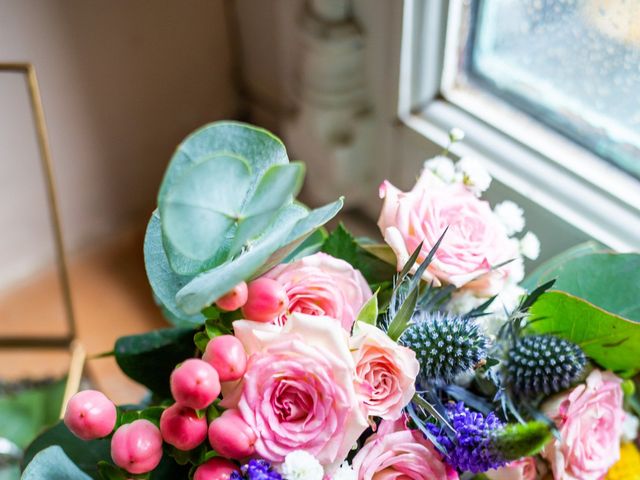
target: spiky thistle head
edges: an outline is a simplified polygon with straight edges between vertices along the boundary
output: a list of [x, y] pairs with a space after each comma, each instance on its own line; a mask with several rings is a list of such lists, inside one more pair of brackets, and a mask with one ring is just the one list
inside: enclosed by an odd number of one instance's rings
[[518, 338], [509, 351], [507, 355], [505, 378], [507, 384], [515, 394], [530, 398], [534, 398], [542, 394], [549, 395], [566, 389], [579, 380], [584, 371], [586, 364], [585, 354], [579, 346], [571, 342], [549, 334], [542, 335], [529, 335]]
[[420, 378], [425, 381], [436, 380], [452, 381], [459, 374], [471, 370], [482, 362], [486, 357], [488, 340], [480, 331], [475, 321], [447, 313], [418, 311], [413, 315], [412, 323], [407, 329], [401, 339], [402, 344], [414, 350], [421, 367]]

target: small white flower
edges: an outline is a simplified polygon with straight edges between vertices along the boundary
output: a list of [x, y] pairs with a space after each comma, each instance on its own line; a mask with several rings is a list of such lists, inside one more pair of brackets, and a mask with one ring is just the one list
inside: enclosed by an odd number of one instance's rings
[[457, 172], [461, 178], [462, 183], [471, 191], [478, 196], [489, 188], [492, 179], [488, 172], [478, 160], [468, 157], [463, 157], [457, 162], [456, 167]]
[[505, 324], [507, 320], [507, 316], [504, 311], [501, 312], [497, 311], [495, 313], [479, 316], [475, 320], [479, 327], [481, 331], [493, 341], [497, 336], [499, 332], [501, 327]]
[[524, 210], [512, 201], [507, 200], [496, 205], [494, 211], [497, 216], [506, 229], [508, 235], [512, 235], [521, 231], [525, 227]]
[[526, 292], [526, 290], [515, 284], [507, 284], [492, 303], [491, 310], [497, 313], [503, 313], [507, 312], [510, 313], [520, 304], [520, 299]]
[[465, 135], [464, 131], [459, 128], [455, 127], [449, 130], [449, 138], [451, 142], [455, 142], [460, 141], [464, 139]]
[[517, 284], [521, 282], [524, 278], [525, 274], [524, 262], [521, 256], [519, 256], [504, 267], [508, 269], [508, 276], [507, 281], [512, 284]]
[[357, 480], [357, 474], [349, 464], [345, 460], [345, 462], [341, 464], [337, 471], [333, 475], [331, 480]]
[[424, 162], [424, 167], [431, 171], [446, 183], [452, 183], [455, 178], [455, 169], [453, 161], [449, 158], [445, 156], [440, 155], [433, 158], [429, 159]]
[[519, 249], [523, 256], [532, 260], [536, 260], [539, 256], [540, 252], [540, 242], [537, 236], [533, 233], [529, 231], [520, 239], [520, 244]]
[[285, 480], [322, 480], [324, 476], [324, 469], [317, 459], [311, 454], [302, 450], [296, 450], [286, 455], [285, 459], [280, 468], [280, 472]]
[[476, 296], [473, 292], [466, 290], [458, 290], [453, 293], [446, 309], [450, 312], [459, 315], [466, 314], [486, 301], [487, 299]]
[[621, 440], [624, 442], [631, 442], [635, 441], [638, 436], [638, 430], [640, 426], [640, 420], [634, 415], [628, 412], [625, 412], [625, 417], [623, 421], [622, 428], [622, 433]]

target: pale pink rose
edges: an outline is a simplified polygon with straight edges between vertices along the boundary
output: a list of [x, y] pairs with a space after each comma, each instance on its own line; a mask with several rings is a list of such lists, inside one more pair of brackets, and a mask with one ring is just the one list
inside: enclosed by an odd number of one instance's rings
[[385, 240], [396, 254], [398, 271], [402, 268], [420, 242], [424, 242], [420, 255], [412, 271], [422, 262], [448, 226], [449, 227], [431, 263], [423, 275], [424, 280], [433, 282], [437, 287], [442, 283], [452, 284], [459, 288], [475, 279], [476, 283], [468, 287], [485, 295], [497, 294], [501, 289], [513, 266], [507, 266], [491, 270], [502, 263], [519, 257], [517, 243], [510, 240], [504, 227], [487, 202], [479, 199], [460, 183], [448, 184], [441, 181], [426, 168], [411, 192], [402, 192], [385, 180], [380, 188], [380, 197], [385, 200], [377, 223]]
[[255, 450], [257, 456], [273, 462], [281, 462], [288, 453], [297, 450], [304, 450], [313, 455], [330, 470], [344, 461], [349, 451], [368, 424], [363, 408], [355, 390], [355, 367], [348, 345], [348, 334], [336, 319], [292, 313], [284, 326], [241, 320], [233, 323], [236, 337], [241, 341], [248, 355], [247, 371], [241, 381], [223, 384], [223, 407], [237, 408], [245, 421], [256, 435]]
[[264, 275], [279, 282], [285, 287], [289, 300], [288, 309], [275, 322], [283, 325], [292, 312], [298, 312], [311, 315], [326, 316], [338, 319], [349, 332], [361, 308], [372, 295], [371, 290], [361, 273], [345, 261], [324, 253], [319, 252], [289, 264], [281, 264]]
[[394, 420], [400, 417], [403, 409], [409, 402], [415, 393], [415, 380], [420, 367], [415, 354], [411, 349], [399, 345], [388, 337], [383, 331], [371, 325], [358, 321], [351, 342], [351, 346], [356, 366], [356, 378], [360, 385], [359, 389], [364, 398], [364, 403], [368, 415], [380, 417], [384, 419]]
[[505, 466], [498, 469], [492, 469], [484, 473], [491, 480], [536, 480], [537, 478], [536, 463], [534, 457], [526, 457], [512, 462]]
[[590, 373], [585, 382], [569, 391], [554, 397], [542, 405], [542, 411], [556, 422], [562, 440], [552, 440], [541, 454], [550, 462], [554, 479], [573, 480], [597, 480], [602, 479], [612, 465], [618, 461], [620, 456], [620, 442], [624, 417], [623, 396], [620, 379], [610, 372], [595, 370]]
[[458, 480], [458, 475], [454, 468], [444, 462], [441, 455], [429, 441], [417, 430], [406, 429], [405, 418], [394, 421], [383, 420], [380, 424], [377, 432], [370, 437], [353, 459], [352, 466], [359, 480]]

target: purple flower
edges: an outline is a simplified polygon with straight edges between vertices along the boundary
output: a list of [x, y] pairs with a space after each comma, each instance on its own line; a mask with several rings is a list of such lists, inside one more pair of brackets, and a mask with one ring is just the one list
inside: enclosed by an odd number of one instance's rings
[[465, 407], [463, 402], [452, 403], [447, 405], [450, 423], [455, 432], [451, 439], [442, 427], [429, 423], [425, 425], [437, 439], [440, 444], [446, 451], [445, 460], [460, 471], [468, 471], [474, 473], [479, 473], [503, 466], [507, 463], [499, 452], [492, 448], [492, 434], [497, 430], [503, 427], [503, 424], [492, 411], [485, 418], [481, 413], [472, 411]]
[[246, 464], [241, 467], [241, 474], [237, 472], [233, 472], [231, 475], [230, 480], [282, 480], [282, 476], [276, 471], [272, 467], [268, 461], [261, 459], [251, 460]]

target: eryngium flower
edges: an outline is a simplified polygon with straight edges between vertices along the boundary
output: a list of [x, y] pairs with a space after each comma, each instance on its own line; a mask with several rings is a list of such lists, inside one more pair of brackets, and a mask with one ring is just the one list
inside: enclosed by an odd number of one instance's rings
[[233, 472], [230, 477], [230, 480], [283, 480], [281, 475], [275, 470], [274, 470], [269, 462], [263, 459], [253, 459], [241, 467], [241, 474], [237, 472]]
[[506, 381], [514, 393], [529, 398], [533, 398], [541, 394], [548, 395], [559, 392], [568, 388], [580, 378], [584, 371], [586, 360], [585, 354], [580, 347], [566, 340], [550, 335], [530, 335], [519, 338], [509, 352], [506, 365]]
[[421, 367], [420, 378], [423, 382], [433, 380], [451, 381], [459, 374], [471, 370], [486, 358], [487, 338], [480, 332], [477, 323], [473, 320], [446, 313], [417, 311], [414, 315], [411, 324], [401, 338], [401, 343], [414, 350]]

